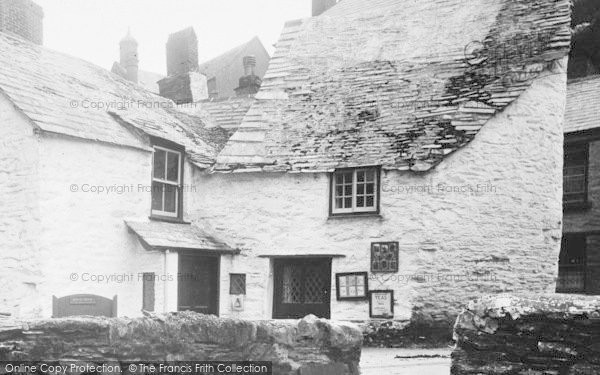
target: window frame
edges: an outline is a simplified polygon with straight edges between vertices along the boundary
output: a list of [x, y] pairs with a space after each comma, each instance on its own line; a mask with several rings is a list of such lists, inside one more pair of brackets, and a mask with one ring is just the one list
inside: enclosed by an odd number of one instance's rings
[[[183, 220], [183, 194], [184, 168], [185, 148], [177, 144], [163, 139], [152, 138], [152, 165], [150, 190], [151, 190], [150, 218], [167, 221], [175, 221], [179, 222]], [[153, 209], [152, 204], [154, 193], [154, 183], [173, 186], [176, 186], [176, 196], [175, 213], [166, 211], [157, 210]], [[168, 157], [169, 153], [178, 154], [178, 175], [177, 183], [167, 180]], [[155, 178], [155, 157], [157, 149], [166, 152], [165, 163], [165, 179]], [[163, 209], [165, 204], [164, 193], [164, 188], [163, 191]]]
[[[230, 273], [230, 285], [229, 294], [232, 295], [246, 295], [247, 293], [247, 274], [243, 273]], [[244, 288], [242, 293], [235, 293], [235, 286], [236, 286], [233, 280], [237, 278], [239, 278], [244, 281], [242, 282], [244, 283], [240, 286]]]
[[[337, 169], [330, 174], [329, 215], [330, 217], [343, 216], [379, 215], [380, 211], [381, 191], [381, 170], [380, 166], [361, 166], [363, 167], [347, 168], [343, 168]], [[357, 191], [356, 186], [358, 185], [357, 176], [357, 172], [370, 171], [372, 170], [375, 173], [373, 195], [374, 201], [373, 207], [356, 207], [357, 195]], [[347, 173], [352, 171], [352, 207], [350, 208], [339, 209], [335, 208], [336, 192], [336, 176], [343, 173]]]
[[[589, 200], [589, 173], [590, 163], [589, 154], [590, 142], [586, 141], [575, 141], [571, 142], [565, 142], [564, 148], [563, 159], [563, 192], [562, 196], [564, 209], [582, 209], [589, 208], [590, 203]], [[582, 147], [585, 157], [584, 189], [582, 193], [578, 193], [583, 195], [583, 201], [575, 201], [567, 202], [565, 199], [565, 194], [566, 194], [564, 181], [565, 177], [565, 170], [567, 151], [569, 148], [573, 149]]]
[[[338, 301], [352, 301], [367, 300], [369, 295], [368, 274], [367, 272], [346, 272], [344, 273], [336, 273], [336, 297]], [[364, 291], [363, 295], [351, 296], [342, 296], [341, 289], [341, 278], [353, 277], [360, 278], [364, 279], [363, 284]]]

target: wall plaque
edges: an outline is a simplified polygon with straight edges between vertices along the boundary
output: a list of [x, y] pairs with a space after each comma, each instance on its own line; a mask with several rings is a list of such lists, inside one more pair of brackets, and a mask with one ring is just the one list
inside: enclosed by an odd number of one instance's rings
[[391, 290], [379, 290], [375, 291], [369, 291], [369, 310], [371, 318], [393, 318], [394, 313], [393, 308], [394, 304], [393, 291]]
[[371, 244], [371, 272], [378, 273], [394, 273], [399, 271], [399, 242], [378, 242]]
[[72, 316], [81, 316], [85, 315], [90, 316], [98, 316], [117, 317], [117, 296], [115, 296], [111, 299], [100, 296], [88, 294], [81, 294], [77, 295], [72, 295], [59, 298], [53, 295], [53, 312], [52, 317], [56, 318]]

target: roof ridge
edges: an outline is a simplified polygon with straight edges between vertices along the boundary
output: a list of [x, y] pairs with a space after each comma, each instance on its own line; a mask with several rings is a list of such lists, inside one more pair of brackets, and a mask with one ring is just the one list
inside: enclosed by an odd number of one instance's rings
[[[239, 128], [219, 155], [214, 171], [262, 168], [266, 163], [296, 171], [311, 171], [376, 163], [384, 168], [422, 172], [432, 169], [453, 152], [468, 144], [488, 121], [506, 108], [538, 78], [550, 71], [567, 76], [561, 59], [567, 55], [570, 44], [569, 0], [504, 0], [489, 3], [485, 0], [466, 3], [462, 0], [407, 1], [391, 0], [342, 0], [337, 8], [338, 14], [345, 8], [358, 12], [352, 23], [345, 17], [315, 17], [286, 23], [256, 99]], [[447, 27], [430, 32], [443, 16]], [[358, 3], [371, 4], [368, 13], [355, 7]], [[529, 46], [527, 53], [520, 52], [524, 46]]]
[[[202, 168], [210, 167], [219, 151], [226, 132], [211, 134], [206, 121], [200, 116], [192, 117], [177, 107], [173, 101], [146, 90], [142, 86], [132, 83], [102, 67], [83, 59], [20, 39], [0, 32], [0, 77], [0, 92], [7, 96], [8, 100], [43, 132], [127, 147], [147, 147], [145, 142], [131, 132], [131, 127], [151, 136], [167, 139], [185, 146], [191, 162]], [[122, 122], [116, 120], [115, 115], [119, 117]]]
[[199, 64], [200, 67], [207, 65], [211, 62], [221, 59], [226, 56], [232, 55], [233, 54], [244, 47], [252, 43], [255, 39], [258, 40], [263, 47], [264, 49], [264, 45], [258, 36], [254, 36], [246, 42], [243, 43], [231, 48], [228, 50], [214, 57], [204, 61]]

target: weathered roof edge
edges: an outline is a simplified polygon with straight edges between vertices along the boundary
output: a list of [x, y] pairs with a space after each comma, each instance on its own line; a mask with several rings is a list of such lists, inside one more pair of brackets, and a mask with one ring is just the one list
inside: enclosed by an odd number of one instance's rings
[[199, 227], [191, 223], [170, 223], [162, 222], [161, 224], [176, 226], [194, 231], [214, 246], [207, 247], [201, 245], [195, 246], [174, 244], [173, 246], [161, 245], [151, 245], [137, 226], [143, 224], [148, 224], [151, 222], [138, 222], [134, 220], [125, 219], [124, 223], [130, 233], [134, 234], [144, 249], [149, 250], [156, 250], [160, 251], [167, 250], [197, 250], [234, 255], [240, 254], [241, 250], [237, 248], [233, 248], [223, 241], [207, 233]]
[[[44, 129], [35, 122], [31, 117], [27, 115], [19, 105], [0, 87], [0, 95], [8, 101], [13, 107], [23, 118], [25, 122], [32, 126], [34, 132], [41, 134], [46, 134], [56, 136], [63, 138], [76, 139], [85, 142], [97, 142], [113, 146], [145, 151], [151, 151], [151, 148], [142, 146], [143, 145], [138, 146], [129, 144], [124, 144], [97, 139], [95, 140], [70, 134]], [[138, 134], [132, 133], [134, 135]]]
[[600, 130], [600, 73], [568, 80], [567, 85], [567, 106], [565, 114], [564, 135], [595, 134]]
[[[570, 44], [570, 31], [565, 26], [569, 17], [564, 10], [548, 21], [547, 24], [554, 29], [545, 46], [546, 50], [540, 53], [533, 62], [542, 68], [535, 72], [526, 71], [528, 77], [524, 82], [518, 78], [514, 89], [518, 89], [519, 93], [511, 97], [503, 106], [497, 105], [494, 112], [481, 127], [502, 112], [511, 104], [520, 97], [522, 93], [532, 85], [533, 81], [544, 75], [566, 73], [553, 71], [557, 66], [561, 68], [561, 62], [566, 55]], [[253, 160], [245, 162], [218, 162], [211, 168], [211, 172], [225, 173], [256, 172], [317, 172], [330, 171], [347, 166], [360, 166], [358, 165], [344, 165], [344, 163], [337, 163], [329, 167], [321, 165], [316, 169], [310, 166], [305, 168], [295, 168], [286, 163], [278, 164], [277, 160], [268, 160], [265, 156], [257, 155], [245, 157]], [[281, 54], [284, 59], [294, 41], [297, 36], [301, 26], [305, 25], [305, 20], [288, 21], [280, 37], [280, 43], [285, 45], [281, 52], [279, 46], [275, 54], [274, 58]], [[382, 169], [418, 172], [426, 172], [436, 166], [444, 159], [440, 159], [433, 163], [418, 160], [410, 166], [382, 165]], [[491, 29], [485, 41], [493, 44], [496, 40], [492, 32], [498, 32], [502, 25], [497, 25]], [[556, 4], [557, 9], [565, 8], [567, 2], [558, 0]], [[261, 92], [258, 93], [255, 105], [266, 98], [261, 98]], [[509, 72], [508, 78], [521, 74], [521, 72]], [[447, 155], [453, 153], [463, 146], [444, 154]], [[237, 130], [252, 131], [253, 127]], [[297, 27], [297, 30], [291, 32], [287, 29]], [[284, 98], [267, 98], [272, 100], [280, 100]], [[229, 142], [234, 143], [238, 141], [232, 138]], [[524, 66], [526, 61], [522, 61]], [[224, 153], [222, 152], [217, 159]]]

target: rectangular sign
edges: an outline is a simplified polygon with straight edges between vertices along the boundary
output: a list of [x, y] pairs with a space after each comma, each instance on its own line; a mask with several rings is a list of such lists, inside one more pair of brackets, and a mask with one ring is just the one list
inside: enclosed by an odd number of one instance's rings
[[393, 310], [394, 303], [393, 292], [392, 290], [381, 290], [377, 291], [369, 291], [369, 302], [370, 318], [393, 318], [394, 313]]

